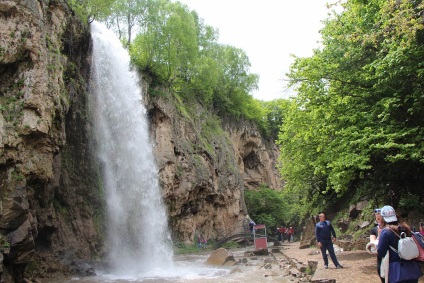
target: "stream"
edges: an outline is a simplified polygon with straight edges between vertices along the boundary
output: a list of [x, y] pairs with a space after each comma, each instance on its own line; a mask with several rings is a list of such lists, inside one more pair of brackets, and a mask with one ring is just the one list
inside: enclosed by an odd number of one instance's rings
[[[53, 280], [41, 281], [45, 283], [124, 283], [131, 282], [135, 283], [140, 282], [153, 283], [179, 282], [196, 283], [218, 283], [241, 282], [245, 283], [262, 282], [275, 282], [284, 283], [289, 282], [288, 278], [284, 277], [280, 271], [276, 269], [278, 265], [272, 265], [274, 269], [267, 269], [261, 268], [264, 264], [265, 258], [272, 258], [272, 256], [264, 256], [248, 257], [247, 262], [239, 263], [234, 266], [223, 266], [215, 267], [204, 264], [210, 255], [210, 251], [197, 253], [180, 255], [175, 255], [173, 261], [173, 267], [164, 269], [158, 268], [142, 274], [127, 276], [119, 275], [100, 270], [96, 270], [97, 276], [87, 277], [76, 277], [60, 280]], [[249, 248], [239, 248], [237, 249], [230, 249], [229, 252], [235, 257], [236, 261], [240, 261], [245, 258], [244, 253]]]

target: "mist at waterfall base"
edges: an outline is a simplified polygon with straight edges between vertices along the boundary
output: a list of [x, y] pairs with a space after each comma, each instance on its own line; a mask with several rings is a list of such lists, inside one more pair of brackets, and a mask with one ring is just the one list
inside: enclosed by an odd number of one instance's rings
[[[91, 25], [92, 30], [93, 46], [89, 107], [94, 135], [92, 144], [101, 165], [102, 183], [106, 195], [107, 217], [107, 235], [106, 248], [108, 256], [106, 270], [95, 270], [98, 276], [90, 282], [128, 282], [164, 282], [202, 278], [221, 276], [228, 273], [227, 269], [206, 267], [197, 260], [191, 260], [189, 265], [184, 261], [176, 261], [173, 257], [172, 244], [168, 228], [166, 209], [163, 202], [158, 177], [158, 170], [154, 159], [153, 148], [149, 138], [148, 123], [145, 109], [141, 102], [142, 96], [137, 73], [131, 70], [129, 55], [113, 32], [100, 23], [94, 21]], [[89, 282], [85, 277], [84, 282]]]

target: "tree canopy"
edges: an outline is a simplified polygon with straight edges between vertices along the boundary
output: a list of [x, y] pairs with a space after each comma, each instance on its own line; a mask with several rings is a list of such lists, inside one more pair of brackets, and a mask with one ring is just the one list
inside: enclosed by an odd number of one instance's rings
[[155, 84], [159, 84], [175, 92], [188, 101], [196, 100], [214, 111], [219, 115], [229, 115], [255, 121], [266, 135], [268, 131], [268, 126], [264, 118], [266, 110], [261, 106], [260, 102], [252, 97], [251, 91], [257, 88], [259, 76], [250, 72], [250, 62], [246, 53], [242, 50], [233, 46], [218, 43], [218, 31], [212, 27], [205, 24], [195, 11], [190, 10], [186, 5], [168, 0], [109, 0], [105, 1], [93, 0], [70, 0], [69, 3], [81, 18], [96, 19], [105, 23], [110, 28], [116, 31], [124, 46], [129, 48], [131, 58], [133, 63], [139, 71], [152, 78]]
[[423, 15], [424, 5], [422, 0], [349, 0], [342, 2], [343, 11], [330, 15], [321, 31], [322, 38], [321, 47], [315, 50], [312, 56], [304, 58], [296, 57], [288, 75], [291, 85], [299, 94], [290, 100], [258, 101], [249, 94], [257, 87], [258, 75], [250, 73], [250, 64], [247, 54], [239, 48], [218, 43], [218, 31], [204, 23], [197, 13], [181, 3], [168, 0], [72, 0], [70, 4], [84, 15], [89, 15], [106, 23], [117, 31], [124, 45], [129, 48], [133, 64], [156, 83], [166, 87], [186, 101], [197, 101], [216, 113], [255, 121], [270, 138], [277, 138], [280, 149], [280, 171], [285, 181], [286, 197], [298, 206], [288, 209], [292, 218], [296, 210], [302, 213], [315, 211], [344, 197], [357, 198], [368, 196], [383, 199], [389, 204], [410, 207], [423, 200], [424, 143], [423, 139], [424, 101], [424, 26]]
[[367, 1], [347, 1], [344, 5], [344, 11], [329, 18], [322, 30], [322, 48], [315, 50], [313, 56], [308, 58], [297, 58], [291, 67], [289, 76], [291, 85], [296, 87], [298, 94], [285, 116], [279, 138], [281, 153], [281, 170], [288, 189], [309, 199], [311, 206], [322, 204], [325, 197], [334, 196], [354, 195], [382, 197], [387, 200], [388, 192], [394, 197], [395, 206], [399, 201], [401, 196], [410, 194], [422, 197], [424, 154], [423, 126], [424, 104], [423, 64], [424, 60], [423, 19], [422, 13], [424, 6], [423, 1], [389, 0], [371, 0]]
[[228, 114], [238, 117], [255, 120], [261, 124], [263, 111], [259, 103], [254, 100], [250, 92], [257, 88], [258, 76], [250, 73], [250, 63], [248, 57], [243, 50], [232, 46], [218, 43], [218, 32], [210, 26], [205, 25], [195, 12], [178, 2], [163, 1], [155, 1], [152, 10], [147, 9], [147, 15], [144, 22], [140, 23], [141, 27], [130, 47], [130, 52], [133, 62], [142, 72], [150, 74], [188, 99], [195, 98], [205, 106], [213, 109], [219, 114]]

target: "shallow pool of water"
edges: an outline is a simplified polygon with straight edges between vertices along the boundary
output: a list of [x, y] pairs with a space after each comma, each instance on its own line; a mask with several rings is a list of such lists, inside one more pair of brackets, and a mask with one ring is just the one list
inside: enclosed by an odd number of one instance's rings
[[[230, 266], [222, 266], [218, 267], [210, 266], [205, 264], [210, 253], [206, 254], [199, 254], [179, 255], [174, 257], [174, 263], [172, 268], [164, 269], [159, 268], [146, 273], [133, 275], [129, 276], [124, 274], [113, 274], [100, 270], [96, 270], [97, 276], [89, 277], [76, 277], [60, 280], [42, 280], [43, 283], [130, 283], [128, 282], [136, 283], [140, 282], [147, 283], [166, 283], [170, 282], [207, 283], [218, 283], [241, 282], [245, 283], [256, 282], [277, 282], [284, 283], [289, 281], [277, 270], [267, 270], [262, 268], [264, 257], [250, 258], [247, 263]], [[243, 258], [243, 251], [239, 250], [235, 250], [231, 252], [237, 260]]]

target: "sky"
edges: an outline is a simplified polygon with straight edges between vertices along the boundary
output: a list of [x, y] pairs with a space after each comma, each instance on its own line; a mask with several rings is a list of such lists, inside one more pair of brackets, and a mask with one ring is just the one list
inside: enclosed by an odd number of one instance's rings
[[219, 30], [219, 43], [232, 45], [245, 51], [251, 64], [250, 72], [259, 75], [259, 90], [252, 92], [254, 98], [267, 101], [280, 98], [287, 98], [296, 94], [293, 90], [286, 91], [285, 74], [289, 72], [290, 64], [294, 61], [290, 54], [300, 57], [310, 57], [313, 53], [313, 49], [319, 47], [320, 36], [319, 31], [323, 26], [322, 21], [326, 19], [329, 11], [326, 7], [326, 2], [335, 2], [327, 0], [203, 0], [177, 0], [187, 5], [191, 10], [195, 10], [204, 23]]

